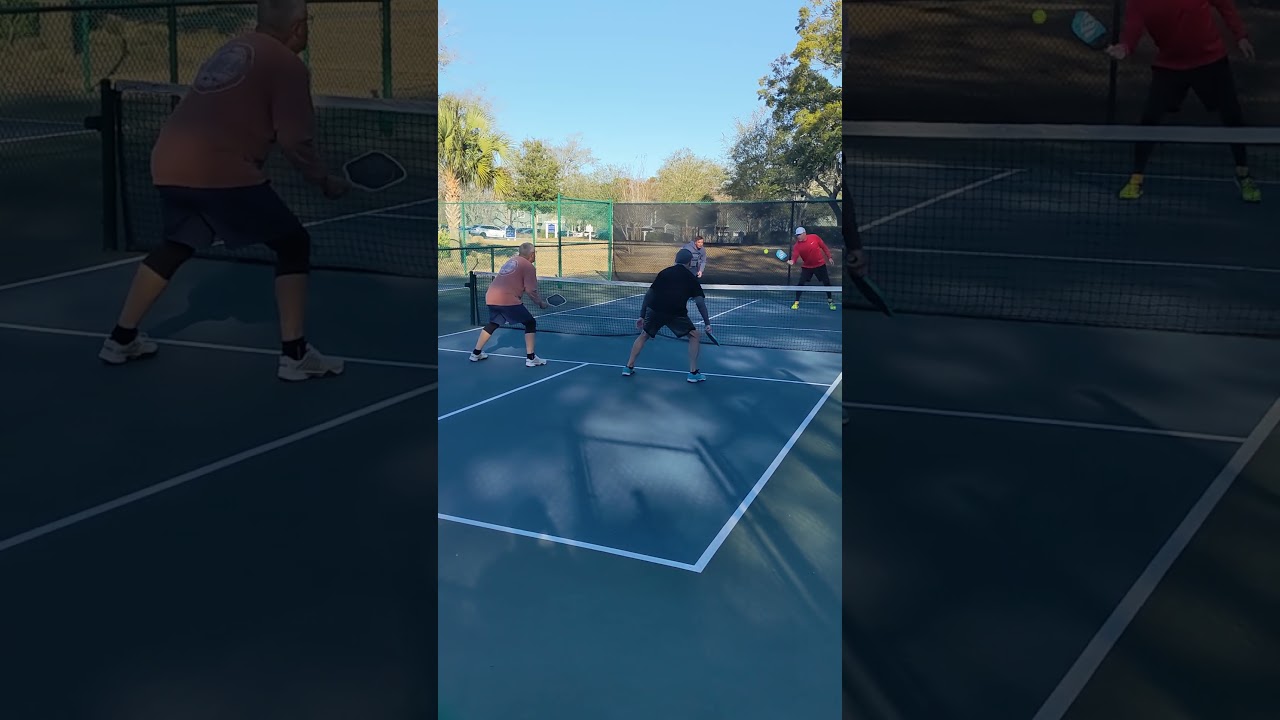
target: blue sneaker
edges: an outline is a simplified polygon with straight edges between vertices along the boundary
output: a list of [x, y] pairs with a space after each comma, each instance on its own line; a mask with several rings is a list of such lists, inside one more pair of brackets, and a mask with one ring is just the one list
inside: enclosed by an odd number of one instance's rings
[[631, 367], [625, 367], [624, 365], [623, 376], [630, 376], [635, 374], [635, 369]]
[[706, 376], [699, 371], [694, 372], [690, 372], [687, 377], [687, 382], [694, 383], [701, 382], [706, 380]]

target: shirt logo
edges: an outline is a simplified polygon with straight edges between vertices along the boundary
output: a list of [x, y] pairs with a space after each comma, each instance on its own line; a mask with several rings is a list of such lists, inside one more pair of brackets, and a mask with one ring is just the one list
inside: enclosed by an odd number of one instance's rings
[[509, 275], [515, 273], [519, 266], [519, 256], [513, 256], [503, 264], [499, 271], [499, 275]]
[[202, 65], [196, 76], [193, 86], [194, 90], [201, 93], [214, 93], [226, 91], [239, 85], [245, 80], [254, 60], [254, 51], [252, 46], [246, 43], [228, 43], [220, 49]]

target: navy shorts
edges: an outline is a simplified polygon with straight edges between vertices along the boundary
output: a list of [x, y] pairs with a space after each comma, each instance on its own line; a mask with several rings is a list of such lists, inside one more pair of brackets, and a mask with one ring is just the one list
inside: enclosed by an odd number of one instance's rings
[[695, 326], [687, 314], [669, 315], [658, 313], [651, 309], [647, 313], [643, 330], [650, 339], [655, 338], [660, 330], [665, 326], [678, 338], [682, 338], [695, 330]]
[[194, 188], [170, 186], [156, 186], [161, 199], [164, 239], [200, 249], [207, 248], [217, 240], [232, 248], [261, 244], [275, 249], [279, 240], [306, 232], [300, 221], [267, 183], [253, 186], [233, 188]]
[[534, 320], [532, 315], [525, 305], [521, 304], [505, 306], [488, 305], [490, 317], [490, 321], [499, 325], [522, 324], [530, 322]]

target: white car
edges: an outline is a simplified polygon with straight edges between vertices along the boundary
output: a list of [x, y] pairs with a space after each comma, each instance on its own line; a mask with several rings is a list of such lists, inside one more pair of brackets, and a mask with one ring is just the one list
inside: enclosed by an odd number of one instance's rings
[[490, 225], [475, 225], [468, 229], [468, 235], [481, 236], [487, 238], [495, 238], [499, 239], [504, 237], [505, 233], [504, 229]]

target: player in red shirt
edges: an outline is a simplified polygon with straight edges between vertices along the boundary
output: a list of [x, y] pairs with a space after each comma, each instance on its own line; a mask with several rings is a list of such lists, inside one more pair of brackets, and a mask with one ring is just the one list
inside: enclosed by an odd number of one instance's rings
[[[1131, 55], [1146, 32], [1156, 45], [1158, 53], [1152, 67], [1152, 78], [1141, 121], [1143, 125], [1157, 125], [1167, 111], [1178, 111], [1189, 90], [1194, 90], [1206, 110], [1220, 112], [1224, 125], [1231, 127], [1244, 126], [1244, 120], [1226, 48], [1214, 18], [1214, 9], [1221, 15], [1245, 58], [1252, 61], [1255, 52], [1233, 0], [1128, 0], [1120, 42], [1107, 48], [1107, 53], [1119, 61]], [[1251, 202], [1260, 202], [1260, 188], [1250, 175], [1244, 144], [1231, 144], [1242, 199]], [[1137, 144], [1133, 174], [1119, 196], [1129, 200], [1141, 197], [1144, 172], [1154, 144], [1146, 142]]]
[[[802, 267], [799, 285], [806, 285], [811, 277], [817, 277], [825, 287], [831, 285], [827, 264], [834, 264], [834, 259], [827, 245], [818, 235], [806, 234], [804, 227], [797, 227], [794, 234], [798, 238], [788, 263], [794, 265], [798, 259]], [[831, 310], [837, 309], [831, 292], [827, 292], [828, 305]], [[791, 309], [798, 309], [802, 293], [798, 291]]]

